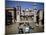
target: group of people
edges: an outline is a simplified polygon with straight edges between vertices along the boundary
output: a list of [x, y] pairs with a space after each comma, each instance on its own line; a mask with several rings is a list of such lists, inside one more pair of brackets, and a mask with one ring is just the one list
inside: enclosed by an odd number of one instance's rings
[[32, 32], [32, 27], [28, 24], [30, 23], [26, 23], [24, 24], [20, 23], [18, 29], [19, 30], [18, 33], [20, 34], [24, 33], [28, 33]]

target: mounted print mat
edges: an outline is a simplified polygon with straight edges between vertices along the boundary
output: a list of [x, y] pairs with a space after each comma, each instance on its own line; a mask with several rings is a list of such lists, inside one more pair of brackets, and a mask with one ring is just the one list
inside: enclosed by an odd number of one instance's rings
[[44, 3], [38, 2], [32, 2], [20, 1], [5, 1], [5, 18], [6, 16], [5, 20], [5, 24], [6, 32], [4, 33], [9, 34], [26, 34], [29, 33], [27, 34], [32, 33], [37, 33], [44, 32]]

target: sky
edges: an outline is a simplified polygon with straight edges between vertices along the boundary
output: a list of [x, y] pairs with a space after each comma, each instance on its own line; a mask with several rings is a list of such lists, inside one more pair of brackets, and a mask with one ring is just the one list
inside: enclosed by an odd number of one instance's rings
[[39, 10], [40, 9], [44, 9], [44, 3], [39, 3], [41, 2], [37, 3], [39, 2], [31, 2], [19, 1], [7, 1], [9, 0], [5, 1], [5, 6], [8, 7], [12, 7], [21, 6], [21, 9], [24, 9], [29, 8], [34, 9], [35, 8]]

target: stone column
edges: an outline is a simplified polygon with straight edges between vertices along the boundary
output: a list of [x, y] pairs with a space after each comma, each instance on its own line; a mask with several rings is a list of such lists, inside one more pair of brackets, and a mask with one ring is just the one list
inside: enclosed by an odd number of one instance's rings
[[36, 15], [37, 17], [37, 10], [34, 10], [34, 22], [36, 26], [38, 26], [37, 19]]
[[43, 10], [40, 10], [39, 13], [39, 26], [42, 26], [43, 14]]
[[17, 18], [16, 16], [18, 22], [19, 20], [20, 22], [20, 11], [16, 11], [16, 14]]
[[34, 22], [36, 22], [37, 10], [34, 10]]
[[10, 11], [12, 12], [12, 21], [14, 24], [14, 11]]

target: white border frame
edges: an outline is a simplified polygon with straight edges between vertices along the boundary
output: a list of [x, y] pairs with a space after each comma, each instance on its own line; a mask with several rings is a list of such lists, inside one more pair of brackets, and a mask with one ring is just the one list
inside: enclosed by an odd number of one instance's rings
[[[5, 35], [5, 0], [0, 0], [0, 35]], [[43, 33], [37, 33], [25, 34], [21, 34], [22, 35], [46, 35], [46, 5], [46, 0], [14, 0], [15, 1], [23, 1], [34, 2], [43, 2], [44, 4], [44, 30], [45, 32]], [[14, 35], [15, 35], [15, 34], [14, 33]], [[13, 0], [12, 0], [12, 1], [13, 1]], [[19, 35], [20, 35], [20, 34], [19, 34]]]

